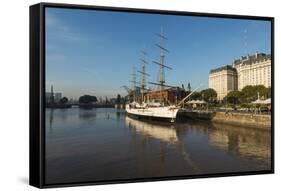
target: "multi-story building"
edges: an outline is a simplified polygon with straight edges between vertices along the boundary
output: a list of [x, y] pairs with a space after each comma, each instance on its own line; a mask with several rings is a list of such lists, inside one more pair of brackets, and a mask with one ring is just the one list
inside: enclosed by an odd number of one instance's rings
[[158, 102], [162, 101], [166, 103], [176, 103], [181, 100], [186, 96], [186, 92], [183, 88], [179, 88], [180, 87], [176, 88], [169, 88], [162, 91], [159, 90], [149, 91], [145, 93], [144, 94], [144, 101], [147, 102], [154, 102], [152, 101]]
[[217, 93], [217, 98], [218, 100], [222, 100], [230, 91], [233, 91], [238, 89], [237, 80], [238, 75], [237, 74], [237, 70], [230, 65], [228, 65], [214, 69], [212, 69], [209, 73], [209, 88], [210, 88], [214, 89]]
[[266, 87], [271, 87], [271, 56], [269, 53], [268, 55], [263, 53], [256, 53], [255, 55], [249, 56], [242, 56], [240, 59], [234, 60], [233, 66], [237, 69], [238, 77], [238, 90], [242, 90], [244, 86], [251, 85], [263, 85]]
[[228, 65], [218, 68], [211, 70], [209, 74], [209, 88], [213, 88], [217, 92], [217, 96], [218, 100], [222, 100], [226, 96], [228, 92], [236, 90], [242, 90], [244, 86], [251, 85], [263, 85], [266, 87], [271, 87], [271, 54], [257, 53], [254, 55], [243, 56], [239, 59], [234, 60], [232, 66]]

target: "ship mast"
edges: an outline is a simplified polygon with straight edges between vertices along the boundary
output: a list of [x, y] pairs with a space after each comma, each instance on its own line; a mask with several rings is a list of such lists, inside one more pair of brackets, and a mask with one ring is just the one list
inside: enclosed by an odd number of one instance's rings
[[160, 40], [159, 44], [155, 44], [160, 50], [160, 58], [159, 62], [155, 61], [152, 62], [158, 65], [159, 65], [159, 78], [158, 83], [149, 82], [150, 84], [159, 85], [160, 87], [160, 102], [163, 103], [163, 94], [162, 96], [165, 87], [174, 87], [172, 86], [165, 85], [165, 75], [164, 68], [166, 68], [172, 70], [172, 68], [168, 66], [165, 65], [165, 53], [169, 53], [169, 52], [164, 46], [164, 41], [166, 41], [168, 40], [167, 37], [165, 37], [163, 33], [163, 29], [161, 27], [161, 32], [159, 35], [158, 33], [156, 34], [160, 39]]
[[137, 84], [136, 77], [136, 71], [135, 67], [133, 67], [132, 80], [130, 81], [132, 84], [133, 96], [133, 100], [135, 103], [136, 99], [136, 93], [137, 87], [136, 82]]
[[161, 32], [159, 36], [160, 38], [160, 45], [156, 44], [160, 49], [160, 73], [159, 80], [160, 86], [161, 98], [162, 96], [162, 92], [164, 89], [165, 80], [164, 71], [164, 60], [165, 56], [163, 51], [167, 49], [164, 49], [164, 40], [166, 39], [164, 35], [163, 34], [163, 30], [161, 27]]
[[141, 80], [140, 84], [141, 92], [141, 103], [144, 102], [144, 93], [146, 89], [146, 76], [151, 76], [147, 73], [146, 72], [146, 64], [148, 64], [147, 59], [146, 61], [146, 57], [147, 53], [145, 51], [141, 51], [142, 55], [140, 59], [142, 63], [141, 67], [141, 71], [137, 71], [141, 74]]

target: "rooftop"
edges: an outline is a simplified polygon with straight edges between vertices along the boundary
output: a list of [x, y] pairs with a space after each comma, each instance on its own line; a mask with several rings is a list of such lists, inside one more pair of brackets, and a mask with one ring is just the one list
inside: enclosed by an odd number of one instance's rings
[[235, 59], [233, 63], [234, 65], [235, 66], [240, 64], [244, 65], [248, 65], [253, 64], [266, 60], [271, 60], [271, 54], [259, 53], [257, 53], [254, 55], [241, 56], [241, 58], [237, 59]]
[[215, 69], [210, 70], [209, 74], [210, 72], [210, 74], [213, 73], [219, 72], [224, 70], [228, 70], [236, 72], [238, 71], [233, 67], [230, 65], [226, 65]]

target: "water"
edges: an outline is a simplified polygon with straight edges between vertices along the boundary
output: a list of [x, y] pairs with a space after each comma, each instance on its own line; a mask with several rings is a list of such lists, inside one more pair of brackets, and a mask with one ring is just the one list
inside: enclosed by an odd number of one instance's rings
[[69, 109], [46, 109], [46, 184], [63, 183], [70, 183], [91, 181], [157, 177], [190, 175], [199, 174], [234, 172], [266, 170], [270, 170], [271, 162], [271, 138], [270, 131], [265, 131], [244, 127], [239, 127], [224, 125], [213, 124], [204, 122], [193, 122], [169, 125], [160, 123], [151, 123], [140, 121], [127, 117], [124, 110], [119, 110], [108, 108], [102, 108], [89, 110], [85, 110], [77, 108]]

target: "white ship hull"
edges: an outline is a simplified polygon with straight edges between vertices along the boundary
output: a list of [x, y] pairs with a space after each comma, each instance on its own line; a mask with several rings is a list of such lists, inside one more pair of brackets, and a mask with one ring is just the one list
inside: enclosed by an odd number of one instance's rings
[[157, 107], [151, 107], [141, 108], [135, 107], [137, 108], [131, 107], [128, 103], [126, 106], [126, 113], [130, 115], [139, 118], [155, 119], [162, 120], [167, 120], [170, 122], [175, 122], [177, 114], [179, 109], [175, 107], [171, 106]]

